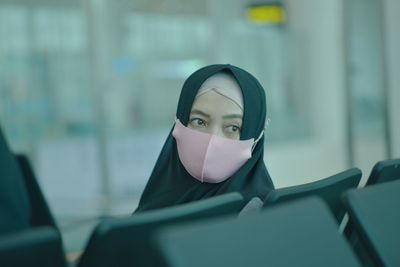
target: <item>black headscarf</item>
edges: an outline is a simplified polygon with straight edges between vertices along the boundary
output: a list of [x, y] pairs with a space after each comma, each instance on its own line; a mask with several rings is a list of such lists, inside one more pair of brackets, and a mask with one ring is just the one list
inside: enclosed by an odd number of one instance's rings
[[[148, 182], [140, 200], [139, 205], [135, 212], [139, 212], [154, 209], [185, 203], [231, 192], [240, 192], [246, 201], [256, 196], [263, 199], [274, 187], [263, 160], [264, 146], [264, 135], [258, 142], [251, 157], [236, 173], [226, 180], [220, 183], [202, 183], [193, 177], [186, 171], [179, 158], [176, 143], [171, 129]], [[243, 69], [227, 64], [217, 64], [204, 67], [193, 73], [184, 83], [179, 99], [176, 116], [182, 123], [187, 126], [191, 109], [198, 90], [205, 80], [216, 73], [224, 71], [232, 74], [238, 83], [242, 91], [244, 104], [243, 118], [240, 140], [256, 139], [264, 129], [266, 118], [266, 101], [264, 89], [255, 77]]]

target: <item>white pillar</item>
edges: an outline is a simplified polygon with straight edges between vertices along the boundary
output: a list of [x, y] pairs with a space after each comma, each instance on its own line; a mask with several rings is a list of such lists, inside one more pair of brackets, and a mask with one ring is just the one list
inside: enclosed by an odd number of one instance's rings
[[398, 27], [400, 24], [400, 18], [398, 15], [400, 11], [400, 1], [396, 0], [383, 0], [383, 16], [385, 52], [386, 74], [389, 98], [388, 99], [389, 110], [390, 132], [392, 147], [390, 156], [393, 158], [400, 158], [400, 74], [400, 32]]
[[113, 11], [113, 6], [111, 1], [107, 0], [82, 0], [85, 8], [88, 20], [90, 70], [91, 74], [91, 86], [95, 108], [95, 120], [97, 129], [98, 137], [99, 160], [100, 166], [100, 185], [101, 191], [100, 206], [105, 214], [108, 212], [110, 203], [110, 188], [111, 184], [109, 176], [109, 172], [107, 156], [107, 117], [105, 111], [106, 100], [105, 97], [106, 91], [112, 90], [112, 63], [115, 50], [115, 42], [116, 38], [115, 23], [114, 21], [116, 17]]

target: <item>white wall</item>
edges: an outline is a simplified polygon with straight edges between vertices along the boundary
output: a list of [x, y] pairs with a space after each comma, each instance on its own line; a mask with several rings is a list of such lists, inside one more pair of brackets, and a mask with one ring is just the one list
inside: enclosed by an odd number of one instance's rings
[[[358, 59], [367, 57], [372, 52], [378, 57], [380, 48], [372, 47], [368, 38], [376, 38], [376, 32], [367, 33], [372, 30], [365, 29], [364, 36], [360, 36], [356, 29], [348, 29], [349, 25], [345, 25], [344, 12], [348, 12], [351, 17], [356, 10], [358, 15], [367, 16], [366, 11], [373, 6], [372, 12], [380, 12], [376, 7], [376, 2], [329, 0], [330, 1], [307, 0], [302, 1], [286, 0], [286, 4], [289, 19], [288, 28], [291, 39], [291, 53], [299, 57], [290, 70], [293, 74], [293, 82], [299, 91], [310, 96], [307, 101], [310, 105], [315, 134], [311, 139], [300, 142], [287, 142], [283, 144], [274, 144], [267, 146], [266, 155], [266, 162], [275, 183], [277, 187], [289, 186], [319, 179], [351, 167], [359, 167], [363, 172], [363, 181], [365, 181], [375, 163], [386, 158], [385, 147], [386, 140], [383, 133], [375, 139], [364, 138], [360, 132], [353, 132], [354, 166], [349, 166], [349, 156], [346, 137], [346, 120], [350, 115], [346, 109], [346, 76], [353, 78], [352, 73], [346, 73], [346, 61], [351, 64], [355, 55]], [[400, 19], [397, 15], [400, 10], [400, 1], [394, 0], [384, 0], [383, 5], [383, 46], [384, 67], [373, 64], [366, 67], [362, 64], [371, 64], [369, 60], [360, 63], [364, 71], [370, 71], [369, 75], [376, 75], [371, 79], [386, 79], [382, 86], [387, 86], [389, 91], [388, 106], [389, 111], [392, 158], [400, 157], [400, 50], [400, 32], [398, 28]], [[349, 31], [349, 37], [358, 44], [354, 51], [345, 51], [346, 43], [344, 36], [344, 31]], [[363, 22], [359, 27], [379, 27], [379, 25], [367, 25]], [[375, 93], [383, 94], [383, 89], [377, 85]], [[352, 3], [354, 11], [345, 9]], [[379, 13], [370, 13], [379, 19]], [[357, 82], [371, 82], [364, 79]], [[382, 71], [386, 71], [381, 76], [377, 75]], [[361, 14], [358, 5], [363, 9]], [[352, 123], [362, 123], [357, 120]]]
[[320, 179], [344, 170], [347, 162], [346, 135], [345, 82], [344, 70], [343, 21], [342, 2], [337, 0], [320, 1], [316, 0], [287, 0], [286, 4], [289, 19], [288, 24], [292, 53], [303, 57], [288, 70], [295, 73], [293, 83], [297, 87], [294, 89], [309, 93], [310, 99], [306, 99], [310, 106], [310, 113], [312, 117], [313, 135], [310, 139], [299, 142], [290, 142], [267, 146], [266, 153], [266, 163], [276, 187], [293, 185]]
[[387, 74], [387, 84], [389, 91], [389, 108], [391, 124], [390, 133], [391, 131], [392, 145], [392, 153], [391, 157], [400, 157], [400, 117], [399, 119], [400, 111], [400, 74], [400, 32], [398, 27], [400, 24], [400, 18], [398, 15], [400, 11], [400, 1], [396, 0], [384, 0], [384, 15], [385, 43], [386, 55], [385, 55]]

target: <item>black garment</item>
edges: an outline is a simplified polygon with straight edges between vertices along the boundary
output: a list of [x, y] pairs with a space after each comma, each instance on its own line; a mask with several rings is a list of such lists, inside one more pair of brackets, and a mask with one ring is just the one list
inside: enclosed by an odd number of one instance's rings
[[[176, 143], [171, 130], [164, 145], [135, 212], [150, 210], [185, 203], [210, 197], [230, 192], [240, 192], [244, 197], [245, 201], [249, 201], [253, 197], [264, 198], [274, 187], [263, 160], [264, 144], [264, 135], [257, 144], [250, 159], [232, 176], [223, 182], [217, 184], [211, 183], [202, 183], [194, 178], [186, 171], [179, 158]], [[224, 71], [230, 72], [237, 81], [241, 88], [243, 96], [244, 106], [243, 119], [240, 140], [256, 139], [264, 129], [266, 117], [266, 102], [264, 89], [254, 76], [240, 68], [230, 65], [217, 64], [204, 67], [192, 74], [184, 83], [179, 100], [176, 116], [184, 125], [188, 124], [190, 112], [198, 90], [205, 80], [218, 72]]]
[[0, 235], [28, 228], [30, 225], [31, 209], [28, 197], [27, 189], [19, 166], [16, 159], [9, 149], [5, 139], [0, 128]]

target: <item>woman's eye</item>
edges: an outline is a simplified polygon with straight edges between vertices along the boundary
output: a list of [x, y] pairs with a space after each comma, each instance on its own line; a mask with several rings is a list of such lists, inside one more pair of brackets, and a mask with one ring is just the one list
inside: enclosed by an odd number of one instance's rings
[[207, 124], [206, 123], [203, 119], [198, 118], [194, 118], [190, 120], [191, 125], [198, 127], [203, 127]]
[[240, 133], [240, 129], [241, 130], [239, 126], [235, 125], [231, 125], [227, 127], [228, 131], [234, 133]]

